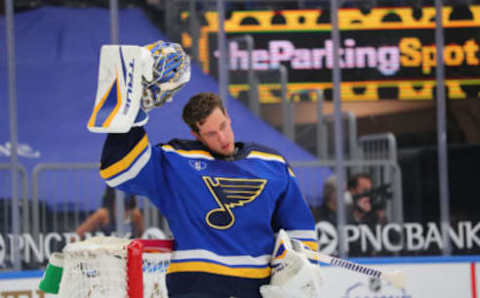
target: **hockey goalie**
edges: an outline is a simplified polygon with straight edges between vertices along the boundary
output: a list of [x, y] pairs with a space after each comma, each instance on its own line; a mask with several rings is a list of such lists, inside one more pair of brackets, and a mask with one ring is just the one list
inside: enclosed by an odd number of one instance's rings
[[[101, 51], [98, 87], [93, 110], [86, 127], [92, 132], [107, 134], [101, 156], [100, 175], [109, 186], [148, 198], [168, 220], [175, 242], [166, 278], [169, 297], [247, 298], [320, 297], [321, 276], [319, 266], [310, 262], [304, 250], [308, 247], [315, 251], [317, 245], [314, 219], [303, 197], [296, 177], [286, 158], [274, 149], [261, 144], [236, 141], [232, 126], [232, 120], [221, 98], [213, 92], [200, 92], [190, 97], [185, 105], [181, 116], [194, 139], [175, 139], [155, 145], [151, 143], [145, 127], [150, 109], [162, 106], [171, 99], [190, 79], [190, 60], [179, 44], [159, 41], [145, 47], [135, 46], [104, 46]], [[97, 270], [87, 270], [80, 264], [80, 273], [97, 276]], [[292, 241], [299, 241], [306, 246], [296, 249]], [[167, 129], [171, 123], [163, 123], [162, 128]]]

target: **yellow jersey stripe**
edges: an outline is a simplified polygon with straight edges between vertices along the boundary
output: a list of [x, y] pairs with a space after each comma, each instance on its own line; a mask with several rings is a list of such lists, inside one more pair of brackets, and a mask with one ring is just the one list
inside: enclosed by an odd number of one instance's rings
[[144, 150], [148, 145], [148, 139], [146, 134], [138, 143], [124, 158], [113, 164], [107, 168], [100, 171], [100, 174], [103, 179], [108, 179], [112, 177], [129, 168], [133, 162]]
[[293, 171], [290, 167], [288, 167], [288, 171], [290, 175], [290, 176], [295, 177], [296, 177]]
[[216, 274], [245, 278], [266, 278], [270, 276], [271, 272], [270, 267], [260, 268], [240, 268], [230, 267], [218, 264], [197, 261], [195, 262], [184, 262], [178, 263], [174, 262], [170, 263], [168, 269], [168, 273], [187, 272], [200, 272]]

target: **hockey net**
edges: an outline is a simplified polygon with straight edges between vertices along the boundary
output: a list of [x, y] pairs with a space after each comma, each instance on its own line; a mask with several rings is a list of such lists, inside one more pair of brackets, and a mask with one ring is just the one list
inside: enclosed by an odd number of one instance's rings
[[94, 298], [117, 297], [168, 297], [165, 279], [166, 272], [170, 261], [170, 257], [173, 246], [173, 240], [147, 240], [139, 239], [133, 240], [110, 237], [96, 237], [83, 241], [69, 244], [63, 249], [64, 259], [63, 272], [59, 292], [59, 297], [76, 297], [80, 298], [90, 297]]

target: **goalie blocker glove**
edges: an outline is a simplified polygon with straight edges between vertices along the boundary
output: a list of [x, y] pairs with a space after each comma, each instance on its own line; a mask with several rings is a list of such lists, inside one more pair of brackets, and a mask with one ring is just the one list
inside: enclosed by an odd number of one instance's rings
[[323, 280], [322, 274], [319, 266], [311, 263], [304, 252], [300, 248], [298, 251], [293, 248], [288, 235], [284, 230], [280, 230], [277, 236], [275, 247], [271, 262], [272, 272], [271, 280], [269, 285], [261, 286], [260, 291], [263, 298], [296, 298], [300, 297], [309, 298], [316, 298], [321, 297], [320, 290]]
[[159, 41], [144, 47], [128, 45], [110, 45], [102, 46], [100, 57], [98, 82], [96, 98], [94, 108], [86, 127], [92, 132], [99, 133], [126, 133], [134, 126], [144, 126], [148, 120], [147, 112], [153, 108], [158, 107], [171, 100], [173, 95], [183, 87], [190, 79], [190, 60], [179, 44]]

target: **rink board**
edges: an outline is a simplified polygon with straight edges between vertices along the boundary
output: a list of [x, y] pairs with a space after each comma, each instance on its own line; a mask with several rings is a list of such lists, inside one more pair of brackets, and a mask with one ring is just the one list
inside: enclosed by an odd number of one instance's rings
[[[340, 298], [376, 298], [380, 297], [399, 298], [427, 297], [446, 298], [456, 297], [469, 298], [475, 298], [479, 297], [478, 289], [480, 272], [480, 256], [467, 257], [427, 257], [366, 259], [354, 259], [352, 260], [380, 270], [403, 270], [407, 276], [407, 287], [403, 289], [397, 289], [385, 283], [379, 283], [357, 273], [330, 266], [322, 266], [324, 276], [323, 297]], [[43, 271], [23, 271], [21, 272], [12, 272], [0, 273], [0, 297], [57, 297], [54, 295], [47, 295], [37, 290]]]

